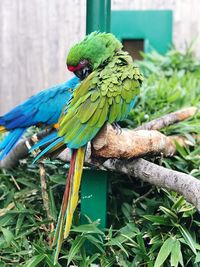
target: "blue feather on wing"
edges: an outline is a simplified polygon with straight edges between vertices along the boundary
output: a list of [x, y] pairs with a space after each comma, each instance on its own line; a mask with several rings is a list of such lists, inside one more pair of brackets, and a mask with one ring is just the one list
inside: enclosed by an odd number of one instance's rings
[[6, 127], [6, 130], [10, 132], [0, 144], [1, 150], [2, 150], [0, 158], [4, 157], [10, 152], [17, 142], [21, 137], [28, 127], [40, 124], [43, 124], [44, 126], [56, 124], [59, 118], [65, 104], [72, 98], [73, 90], [77, 87], [79, 83], [79, 79], [75, 76], [73, 78], [66, 82], [42, 91], [26, 100], [21, 104], [17, 106], [3, 116], [0, 116], [0, 126]]
[[20, 128], [13, 130], [10, 132], [8, 134], [4, 139], [0, 145], [0, 160], [1, 160], [12, 150], [24, 133], [25, 129], [23, 128]]
[[33, 164], [39, 160], [40, 158], [46, 154], [53, 148], [60, 143], [62, 143], [64, 139], [63, 137], [59, 137], [55, 139], [53, 140], [55, 141], [53, 141], [43, 150], [37, 155], [33, 162]]

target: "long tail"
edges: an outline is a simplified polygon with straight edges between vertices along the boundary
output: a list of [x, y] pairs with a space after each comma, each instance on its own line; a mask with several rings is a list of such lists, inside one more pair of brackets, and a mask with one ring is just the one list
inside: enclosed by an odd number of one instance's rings
[[54, 260], [54, 264], [56, 264], [58, 258], [62, 243], [63, 239], [64, 239], [68, 237], [72, 222], [73, 214], [77, 205], [78, 201], [78, 196], [81, 179], [83, 167], [86, 148], [87, 147], [82, 147], [77, 149], [73, 149], [72, 154], [68, 176], [67, 178], [65, 190], [63, 198], [60, 212], [56, 230], [54, 238], [53, 245], [56, 245], [56, 248]]

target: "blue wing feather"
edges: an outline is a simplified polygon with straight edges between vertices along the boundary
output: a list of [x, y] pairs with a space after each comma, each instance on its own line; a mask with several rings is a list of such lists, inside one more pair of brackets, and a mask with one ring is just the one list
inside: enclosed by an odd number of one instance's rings
[[55, 131], [50, 134], [46, 136], [36, 143], [30, 150], [31, 151], [35, 150], [41, 147], [42, 146], [43, 146], [49, 143], [50, 142], [54, 141], [57, 137], [58, 139], [57, 131]]
[[57, 122], [60, 115], [62, 111], [64, 105], [70, 100], [72, 96], [72, 92], [79, 83], [79, 79], [76, 77], [74, 77], [68, 81], [64, 83], [50, 88], [42, 91], [37, 94], [33, 96], [4, 115], [0, 117], [0, 125], [4, 126], [8, 131], [16, 128], [20, 128], [29, 127], [33, 125], [37, 125], [39, 123], [43, 123], [47, 125], [53, 124]]
[[8, 134], [4, 139], [0, 145], [0, 160], [2, 160], [13, 148], [16, 144], [17, 142], [21, 137], [26, 129], [24, 128], [20, 128], [13, 130], [10, 132]]
[[[51, 125], [56, 124], [59, 118], [64, 106], [72, 98], [73, 90], [77, 87], [79, 83], [79, 79], [75, 75], [73, 78], [66, 82], [42, 91], [26, 100], [21, 104], [17, 106], [3, 116], [0, 116], [0, 126], [4, 126], [7, 131], [11, 131], [11, 133], [7, 135], [3, 141], [0, 146], [4, 148], [0, 149], [5, 151], [0, 154], [5, 156], [14, 146], [28, 127], [42, 123], [44, 125]], [[5, 147], [8, 146], [8, 148]]]
[[33, 164], [37, 161], [43, 156], [47, 153], [54, 147], [61, 142], [63, 142], [64, 137], [63, 139], [63, 137], [59, 137], [43, 150], [42, 151], [42, 152], [38, 154], [36, 158], [34, 159]]

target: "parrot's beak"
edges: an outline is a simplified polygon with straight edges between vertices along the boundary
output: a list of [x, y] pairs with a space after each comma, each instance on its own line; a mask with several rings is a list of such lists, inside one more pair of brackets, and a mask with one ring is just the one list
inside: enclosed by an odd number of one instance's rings
[[82, 80], [84, 80], [92, 71], [90, 67], [89, 66], [85, 66], [84, 68], [74, 71], [74, 74], [79, 78]]

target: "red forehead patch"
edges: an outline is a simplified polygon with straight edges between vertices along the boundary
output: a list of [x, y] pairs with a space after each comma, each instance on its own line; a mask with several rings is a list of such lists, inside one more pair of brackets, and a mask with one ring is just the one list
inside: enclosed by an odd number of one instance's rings
[[81, 69], [82, 68], [84, 67], [80, 64], [79, 64], [76, 66], [67, 65], [68, 70], [72, 72], [74, 72]]

